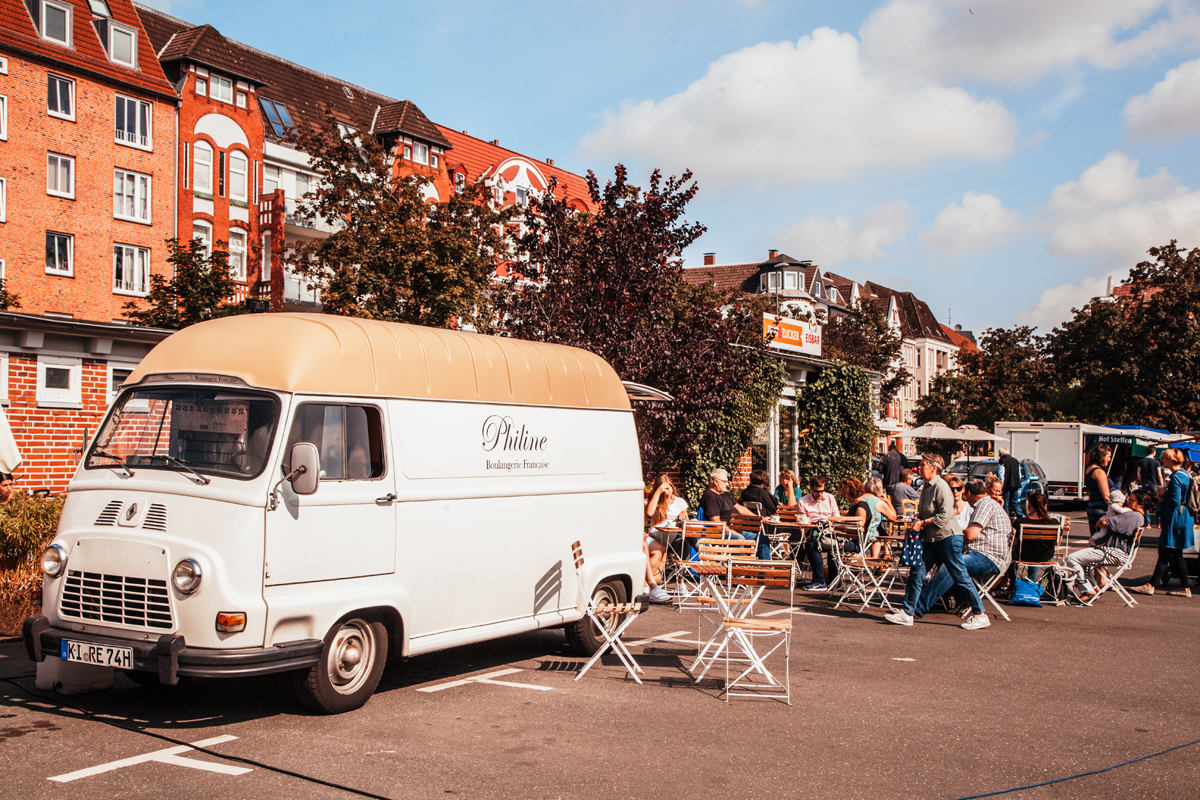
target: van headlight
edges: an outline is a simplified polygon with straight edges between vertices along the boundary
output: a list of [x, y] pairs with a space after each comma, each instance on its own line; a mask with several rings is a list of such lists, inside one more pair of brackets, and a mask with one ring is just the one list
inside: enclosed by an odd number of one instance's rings
[[194, 559], [186, 558], [179, 562], [174, 569], [172, 579], [175, 586], [181, 593], [186, 594], [194, 593], [200, 585], [202, 577], [202, 571], [200, 565]]
[[43, 551], [42, 558], [42, 569], [45, 574], [50, 577], [55, 577], [61, 574], [66, 565], [67, 557], [67, 552], [64, 546], [55, 542], [49, 546]]

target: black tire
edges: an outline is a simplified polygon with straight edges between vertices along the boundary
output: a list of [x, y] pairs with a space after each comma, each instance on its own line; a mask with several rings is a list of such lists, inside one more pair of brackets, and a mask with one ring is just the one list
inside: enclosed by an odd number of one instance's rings
[[[592, 656], [605, 642], [599, 631], [587, 616], [565, 627], [568, 643], [574, 653], [583, 656]], [[613, 604], [621, 604], [627, 602], [627, 596], [624, 584], [616, 579], [598, 584], [593, 594], [598, 604], [608, 603]], [[615, 628], [617, 622], [617, 616], [609, 617], [609, 624]]]
[[359, 708], [365, 704], [377, 687], [387, 660], [388, 644], [387, 631], [383, 624], [354, 616], [335, 625], [326, 636], [320, 662], [309, 669], [293, 673], [294, 689], [298, 700], [311, 710], [326, 714], [341, 713]]

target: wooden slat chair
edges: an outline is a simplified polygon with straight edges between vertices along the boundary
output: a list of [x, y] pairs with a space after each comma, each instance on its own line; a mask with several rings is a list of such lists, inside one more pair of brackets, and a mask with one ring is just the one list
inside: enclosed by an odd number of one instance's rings
[[683, 527], [683, 534], [675, 545], [667, 550], [665, 573], [663, 585], [673, 585], [669, 592], [673, 597], [678, 610], [698, 607], [693, 600], [700, 591], [702, 583], [689, 567], [694, 561], [689, 560], [690, 552], [694, 543], [700, 541], [695, 536], [702, 538], [723, 538], [725, 534], [726, 524], [722, 522], [692, 520], [685, 523]]
[[838, 576], [830, 583], [828, 588], [831, 593], [842, 585], [844, 580], [838, 561], [839, 553], [845, 543], [843, 537], [839, 537], [836, 533], [849, 534], [861, 543], [863, 536], [864, 521], [856, 517], [835, 516], [828, 521], [831, 530], [819, 533], [822, 537], [822, 550], [828, 549], [839, 570]]
[[[796, 564], [790, 561], [758, 561], [746, 562], [735, 559], [729, 562], [728, 583], [733, 591], [732, 597], [747, 601], [738, 608], [727, 606], [733, 612], [722, 616], [718, 630], [707, 646], [701, 650], [691, 670], [704, 666], [696, 681], [703, 679], [713, 664], [724, 654], [726, 673], [724, 694], [727, 702], [733, 697], [757, 697], [785, 699], [790, 706], [790, 635], [792, 624], [790, 619], [772, 619], [751, 618], [750, 614], [754, 604], [766, 588], [787, 588], [789, 592], [789, 610], [792, 605], [796, 579]], [[766, 667], [765, 660], [780, 648], [784, 648], [784, 674], [782, 682]], [[756, 641], [768, 638], [779, 640], [770, 649], [760, 654], [755, 645]], [[732, 663], [749, 665], [731, 680]]]
[[757, 540], [763, 531], [763, 518], [755, 515], [733, 514], [728, 525], [728, 530], [749, 539], [757, 544]]
[[918, 511], [918, 501], [909, 499], [900, 500], [900, 515], [909, 518], [916, 518]]
[[[772, 560], [792, 560], [795, 546], [792, 542], [792, 537], [795, 532], [794, 528], [783, 527], [777, 528], [773, 527], [769, 521], [764, 521], [764, 528], [771, 543], [771, 554]], [[779, 507], [774, 515], [778, 517], [780, 525], [795, 525], [797, 521], [797, 508]]]
[[575, 677], [577, 682], [610, 647], [637, 683], [642, 684], [639, 676], [643, 671], [620, 638], [625, 629], [650, 606], [643, 597], [640, 602], [614, 604], [608, 603], [598, 604], [595, 597], [585, 596], [583, 575], [584, 559], [580, 542], [576, 541], [571, 545], [579, 590], [579, 604], [596, 631], [604, 638], [605, 642], [588, 661]]
[[[1039, 583], [1045, 584], [1062, 580], [1055, 569], [1060, 563], [1060, 551], [1064, 528], [1062, 524], [1024, 524], [1019, 526], [1015, 536], [1017, 544], [1016, 551], [1023, 554], [1025, 543], [1041, 542], [1052, 546], [1052, 554], [1049, 560], [1041, 561], [1033, 561], [1014, 557], [1013, 564], [1017, 573], [1024, 567], [1026, 571], [1033, 566], [1044, 570]], [[1053, 603], [1061, 606], [1065, 601], [1058, 599], [1060, 593], [1051, 591], [1055, 598]]]
[[698, 609], [697, 630], [697, 642], [701, 641], [705, 621], [713, 620], [713, 614], [717, 611], [717, 617], [726, 615], [728, 608], [747, 608], [751, 604], [743, 599], [731, 596], [728, 581], [729, 563], [734, 560], [755, 561], [756, 543], [747, 539], [703, 538], [697, 541], [698, 563], [707, 567], [719, 567], [720, 571], [714, 574], [709, 568], [699, 572], [704, 575], [717, 575], [725, 577], [726, 593], [721, 599], [714, 597], [708, 581], [702, 579], [688, 603], [688, 607]]
[[1109, 573], [1108, 581], [1084, 604], [1090, 606], [1105, 592], [1111, 589], [1131, 608], [1138, 604], [1129, 591], [1118, 581], [1121, 577], [1132, 565], [1137, 553], [1142, 536], [1148, 526], [1141, 526], [1135, 531], [1128, 556], [1122, 564], [1102, 564], [1096, 566], [1117, 567]]

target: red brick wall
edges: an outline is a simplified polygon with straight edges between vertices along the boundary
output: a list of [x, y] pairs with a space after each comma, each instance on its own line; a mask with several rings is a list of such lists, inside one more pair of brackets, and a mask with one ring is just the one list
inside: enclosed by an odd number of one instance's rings
[[736, 496], [743, 489], [749, 485], [750, 474], [753, 468], [752, 463], [753, 456], [751, 448], [747, 448], [741, 455], [731, 477], [730, 491]]
[[64, 491], [77, 465], [87, 441], [95, 434], [108, 404], [107, 371], [106, 362], [88, 359], [82, 360], [82, 409], [39, 408], [37, 404], [36, 393], [37, 359], [32, 356], [13, 354], [9, 360], [9, 405], [5, 412], [24, 461], [18, 471], [21, 487], [27, 489], [49, 488], [55, 495]]
[[[152, 273], [167, 271], [165, 242], [173, 230], [174, 103], [66, 70], [52, 69], [14, 54], [8, 56], [8, 75], [3, 77], [0, 92], [8, 97], [8, 141], [0, 141], [0, 175], [7, 179], [7, 221], [0, 224], [0, 258], [5, 260], [7, 288], [20, 296], [21, 311], [36, 314], [48, 311], [72, 314], [77, 318], [105, 321], [122, 318], [122, 305], [132, 298], [113, 292], [113, 245], [117, 243], [150, 248]], [[116, 219], [112, 213], [114, 167], [151, 175], [151, 225]], [[152, 152], [115, 143], [115, 95], [119, 93], [152, 102]], [[47, 274], [45, 268], [45, 237], [48, 230], [74, 235], [74, 277]], [[75, 121], [50, 117], [47, 111], [47, 80], [50, 72], [75, 79]], [[47, 152], [75, 157], [75, 199], [65, 199], [47, 194]]]

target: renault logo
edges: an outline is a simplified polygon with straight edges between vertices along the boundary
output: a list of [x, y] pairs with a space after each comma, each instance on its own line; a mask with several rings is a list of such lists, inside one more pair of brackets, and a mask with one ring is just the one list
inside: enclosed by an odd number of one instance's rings
[[130, 504], [126, 511], [125, 516], [126, 521], [131, 521], [136, 515], [138, 511], [138, 505], [136, 502]]

